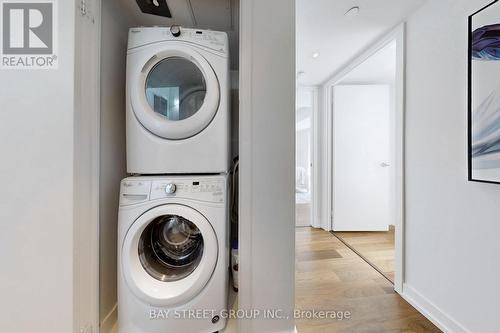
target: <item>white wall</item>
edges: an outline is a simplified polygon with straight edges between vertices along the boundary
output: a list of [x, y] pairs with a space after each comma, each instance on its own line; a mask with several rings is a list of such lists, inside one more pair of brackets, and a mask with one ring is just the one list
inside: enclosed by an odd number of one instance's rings
[[2, 186], [0, 193], [0, 299], [0, 331], [12, 333], [38, 332], [42, 333], [73, 332], [73, 197], [74, 79], [74, 45], [75, 1], [58, 1], [59, 37], [59, 70], [0, 70], [0, 139]]
[[100, 321], [104, 331], [111, 326], [116, 319], [115, 307], [117, 300], [116, 272], [117, 250], [117, 222], [120, 180], [126, 177], [125, 113], [126, 53], [129, 23], [119, 5], [115, 1], [103, 0], [102, 4], [101, 49], [101, 101], [100, 168]]
[[[240, 80], [240, 226], [240, 283], [239, 304], [242, 309], [280, 309], [292, 315], [294, 304], [294, 254], [295, 208], [294, 202], [295, 88], [294, 1], [284, 0], [271, 1], [263, 0], [241, 1]], [[239, 333], [294, 332], [293, 315], [289, 319], [277, 320], [241, 320]]]
[[452, 332], [499, 332], [498, 311], [500, 307], [500, 244], [499, 240], [500, 230], [499, 210], [500, 204], [500, 186], [467, 182], [467, 17], [491, 1], [487, 0], [443, 0], [429, 2], [409, 19], [407, 29], [407, 93], [406, 146], [406, 209], [405, 294]]

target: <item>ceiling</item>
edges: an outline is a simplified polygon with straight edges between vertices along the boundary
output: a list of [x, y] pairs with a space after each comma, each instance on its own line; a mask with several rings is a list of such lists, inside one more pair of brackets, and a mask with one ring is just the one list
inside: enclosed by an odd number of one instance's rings
[[361, 64], [348, 73], [338, 84], [394, 84], [396, 75], [396, 42], [393, 41], [374, 54]]
[[[299, 85], [320, 85], [344, 67], [365, 49], [406, 18], [410, 14], [423, 4], [424, 0], [297, 0], [296, 14], [297, 72], [304, 72], [297, 75]], [[346, 11], [355, 6], [359, 6], [360, 10], [359, 14], [354, 16], [345, 16]], [[319, 53], [318, 58], [313, 58], [313, 53]]]
[[180, 25], [186, 27], [194, 27], [202, 29], [209, 29], [227, 32], [229, 37], [231, 53], [231, 65], [233, 69], [238, 69], [238, 63], [239, 9], [239, 0], [157, 0], [160, 1], [166, 1], [172, 15], [171, 19], [169, 18], [142, 13], [139, 8], [135, 0], [115, 0], [123, 9], [123, 13], [126, 15], [133, 26], [163, 26]]

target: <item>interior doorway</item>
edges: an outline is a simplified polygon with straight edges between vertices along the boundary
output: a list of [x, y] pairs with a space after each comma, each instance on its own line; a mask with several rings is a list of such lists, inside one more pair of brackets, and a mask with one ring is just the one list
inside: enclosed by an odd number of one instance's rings
[[316, 102], [317, 90], [313, 87], [297, 87], [296, 103], [296, 176], [295, 180], [296, 188], [295, 192], [296, 204], [296, 227], [308, 227], [313, 225], [313, 164], [314, 115], [316, 108]]
[[342, 72], [331, 80], [328, 85], [330, 102], [330, 124], [328, 141], [331, 154], [328, 172], [330, 176], [329, 207], [331, 214], [331, 230], [336, 237], [355, 252], [393, 284], [396, 291], [402, 290], [403, 246], [403, 140], [404, 44], [404, 26], [402, 25], [374, 46], [369, 49]]

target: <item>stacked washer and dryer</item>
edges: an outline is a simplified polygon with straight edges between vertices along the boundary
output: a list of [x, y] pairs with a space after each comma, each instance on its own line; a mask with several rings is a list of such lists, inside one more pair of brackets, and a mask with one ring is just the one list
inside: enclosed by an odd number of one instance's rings
[[130, 30], [127, 57], [127, 99], [126, 122], [127, 144], [127, 172], [132, 175], [121, 182], [118, 230], [118, 313], [119, 333], [164, 333], [168, 332], [211, 333], [223, 329], [226, 323], [221, 313], [227, 308], [229, 253], [228, 210], [228, 172], [230, 163], [229, 74], [229, 56], [227, 35], [222, 32], [188, 29], [175, 26], [169, 28], [134, 28]]

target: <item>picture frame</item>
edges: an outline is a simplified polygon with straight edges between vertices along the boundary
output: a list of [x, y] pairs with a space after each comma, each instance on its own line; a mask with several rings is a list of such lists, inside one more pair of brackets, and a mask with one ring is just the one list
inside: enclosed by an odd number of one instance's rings
[[499, 0], [496, 0], [469, 16], [468, 21], [468, 180], [474, 182], [500, 184], [500, 4]]

